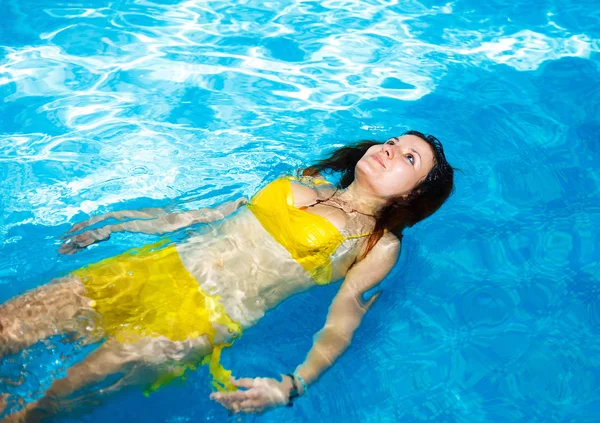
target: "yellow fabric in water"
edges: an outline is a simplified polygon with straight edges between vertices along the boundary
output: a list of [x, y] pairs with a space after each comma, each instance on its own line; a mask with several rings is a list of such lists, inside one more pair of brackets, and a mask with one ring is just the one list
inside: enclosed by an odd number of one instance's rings
[[[271, 182], [254, 196], [246, 205], [269, 234], [288, 251], [295, 260], [300, 264], [316, 283], [321, 285], [330, 283], [332, 278], [332, 266], [330, 257], [345, 239], [356, 238], [369, 235], [365, 234], [344, 237], [340, 232], [330, 221], [323, 217], [295, 207], [291, 183], [292, 177], [284, 177]], [[328, 183], [315, 178], [314, 183]]]
[[[206, 335], [213, 345], [216, 332], [213, 323], [224, 325], [233, 333], [234, 338], [241, 336], [241, 326], [230, 318], [218, 297], [211, 296], [201, 289], [196, 280], [185, 268], [174, 245], [158, 248], [169, 241], [165, 240], [158, 243], [127, 251], [121, 255], [103, 260], [72, 272], [76, 276], [80, 278], [86, 290], [86, 296], [95, 301], [93, 307], [102, 317], [105, 336], [112, 336], [122, 343], [133, 343], [143, 337], [154, 337], [163, 336], [172, 341], [182, 341]], [[237, 390], [230, 382], [231, 373], [219, 364], [221, 349], [229, 344], [215, 346], [212, 354], [204, 358], [200, 364], [208, 364], [213, 378], [213, 385], [219, 390]], [[194, 364], [179, 364], [153, 384], [147, 392], [151, 392], [174, 379], [183, 375], [186, 369], [196, 369]]]

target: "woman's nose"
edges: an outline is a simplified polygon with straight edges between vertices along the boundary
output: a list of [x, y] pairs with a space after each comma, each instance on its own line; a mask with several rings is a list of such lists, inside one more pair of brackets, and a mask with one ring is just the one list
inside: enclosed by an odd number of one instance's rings
[[394, 155], [394, 151], [393, 146], [392, 146], [388, 144], [384, 144], [384, 151], [388, 158], [393, 159]]

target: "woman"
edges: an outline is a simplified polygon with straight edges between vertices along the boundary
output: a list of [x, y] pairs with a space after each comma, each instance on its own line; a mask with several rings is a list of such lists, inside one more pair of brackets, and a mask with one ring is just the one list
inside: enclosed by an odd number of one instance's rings
[[[122, 374], [118, 382], [101, 390], [102, 395], [133, 384], [144, 387], [148, 393], [200, 364], [208, 364], [217, 390], [211, 397], [233, 412], [259, 412], [275, 406], [288, 405], [320, 377], [349, 346], [354, 332], [379, 294], [364, 302], [361, 295], [373, 288], [390, 272], [400, 253], [402, 230], [435, 213], [453, 191], [453, 169], [446, 161], [441, 143], [434, 137], [411, 131], [383, 143], [364, 141], [336, 150], [326, 159], [303, 171], [303, 176], [278, 178], [256, 194], [249, 202], [245, 198], [210, 209], [170, 214], [158, 209], [109, 213], [74, 226], [70, 233], [111, 218], [136, 219], [69, 236], [59, 251], [68, 255], [121, 231], [165, 234], [197, 223], [217, 222], [206, 233], [195, 233], [176, 245], [167, 240], [110, 258], [76, 271], [0, 306], [0, 356], [13, 353], [55, 333], [75, 333], [88, 342], [106, 339], [99, 348], [68, 370], [66, 378], [54, 382], [43, 398], [10, 417], [14, 421], [44, 417], [73, 407], [73, 394], [105, 379], [108, 374]], [[290, 295], [344, 278], [332, 303], [326, 321], [304, 363], [282, 379], [256, 378], [234, 379], [219, 363], [220, 350]], [[332, 185], [319, 174], [324, 171], [342, 172], [339, 187]]]

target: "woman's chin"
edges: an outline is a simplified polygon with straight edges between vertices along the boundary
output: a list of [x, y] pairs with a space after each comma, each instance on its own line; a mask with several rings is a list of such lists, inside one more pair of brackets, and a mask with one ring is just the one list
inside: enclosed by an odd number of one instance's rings
[[355, 169], [355, 178], [360, 178], [371, 179], [375, 180], [382, 177], [381, 169], [383, 169], [380, 164], [379, 164], [374, 160], [365, 161], [363, 160], [358, 163]]

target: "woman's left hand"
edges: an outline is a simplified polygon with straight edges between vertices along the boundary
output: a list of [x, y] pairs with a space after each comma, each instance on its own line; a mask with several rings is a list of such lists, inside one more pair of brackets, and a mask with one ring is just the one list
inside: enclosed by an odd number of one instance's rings
[[112, 232], [111, 229], [111, 225], [86, 231], [80, 234], [63, 237], [64, 241], [58, 251], [61, 254], [70, 255], [78, 252], [90, 245], [96, 243], [109, 239]]
[[226, 408], [235, 413], [241, 412], [248, 413], [260, 413], [268, 409], [287, 404], [288, 400], [289, 390], [284, 383], [272, 378], [242, 378], [238, 379], [232, 378], [231, 380], [232, 384], [239, 387], [246, 388], [245, 390], [238, 390], [234, 392], [216, 392], [211, 394], [210, 398], [217, 401]]

